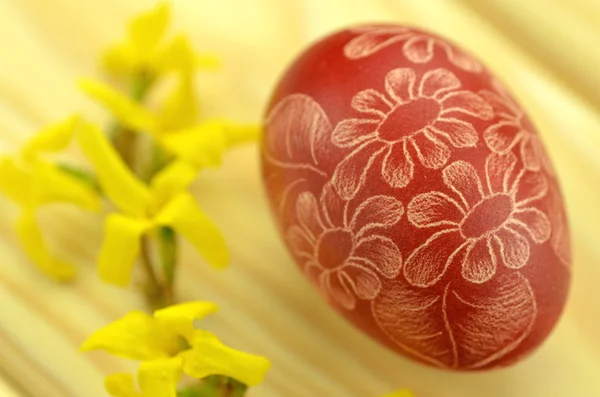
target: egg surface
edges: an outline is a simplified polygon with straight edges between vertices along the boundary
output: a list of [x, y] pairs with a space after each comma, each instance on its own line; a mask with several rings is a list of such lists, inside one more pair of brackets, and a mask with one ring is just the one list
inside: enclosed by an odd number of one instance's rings
[[270, 204], [283, 238], [298, 265], [330, 305], [359, 329], [401, 354], [436, 367], [458, 370], [481, 370], [509, 365], [528, 355], [549, 335], [564, 307], [570, 280], [570, 253], [568, 224], [556, 175], [534, 126], [520, 105], [482, 63], [447, 40], [411, 27], [392, 25], [357, 26], [333, 34], [312, 45], [288, 68], [275, 90], [266, 115], [261, 150], [264, 181]]

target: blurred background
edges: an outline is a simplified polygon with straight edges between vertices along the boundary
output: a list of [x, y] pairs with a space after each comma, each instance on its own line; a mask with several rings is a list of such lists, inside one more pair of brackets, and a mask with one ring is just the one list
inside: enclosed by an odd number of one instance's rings
[[[363, 336], [324, 306], [291, 261], [276, 232], [267, 207], [259, 176], [256, 146], [230, 151], [222, 169], [208, 173], [194, 185], [194, 193], [223, 231], [232, 248], [232, 268], [220, 273], [196, 264], [190, 248], [185, 245], [180, 286], [184, 299], [212, 299], [223, 307], [219, 315], [203, 323], [230, 345], [269, 357], [274, 365], [265, 382], [249, 395], [265, 397], [374, 397], [402, 386], [412, 389], [417, 397], [600, 397], [600, 156], [600, 1], [590, 0], [181, 0], [173, 1], [174, 29], [187, 32], [197, 49], [221, 56], [224, 65], [218, 72], [201, 74], [198, 85], [205, 116], [225, 116], [242, 121], [259, 121], [275, 82], [289, 63], [310, 42], [334, 30], [359, 22], [390, 21], [418, 26], [448, 37], [477, 56], [512, 89], [536, 124], [561, 180], [571, 222], [574, 256], [573, 290], [563, 319], [542, 348], [523, 363], [504, 370], [479, 374], [449, 374], [420, 366], [396, 356]], [[90, 332], [143, 303], [135, 293], [102, 285], [95, 276], [92, 261], [100, 240], [101, 225], [96, 218], [60, 207], [45, 215], [45, 231], [52, 236], [51, 243], [67, 252], [81, 269], [77, 283], [67, 288], [50, 283], [28, 265], [16, 247], [10, 224], [15, 209], [2, 198], [0, 209], [0, 396], [103, 397], [102, 377], [108, 373], [134, 369], [132, 365], [101, 353], [81, 355], [76, 349]], [[150, 0], [0, 0], [0, 151], [11, 151], [43, 125], [80, 110], [100, 121], [104, 114], [77, 91], [74, 81], [79, 76], [99, 76], [98, 55], [106, 45], [122, 36], [128, 18], [156, 3]]]

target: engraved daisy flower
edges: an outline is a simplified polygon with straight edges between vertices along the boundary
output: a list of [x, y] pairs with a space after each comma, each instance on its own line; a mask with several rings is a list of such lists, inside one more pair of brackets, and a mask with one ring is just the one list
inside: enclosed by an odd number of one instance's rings
[[487, 120], [493, 117], [493, 108], [478, 95], [466, 90], [459, 90], [462, 84], [455, 75], [446, 69], [429, 70], [418, 82], [414, 69], [399, 68], [390, 71], [385, 78], [385, 94], [372, 89], [366, 89], [356, 94], [352, 100], [352, 107], [362, 114], [360, 118], [345, 119], [338, 124], [332, 134], [332, 142], [339, 147], [355, 148], [336, 168], [332, 181], [338, 193], [345, 199], [351, 199], [364, 183], [368, 170], [378, 155], [383, 154], [382, 175], [385, 181], [394, 188], [406, 187], [413, 178], [414, 168], [412, 149], [424, 167], [437, 170], [445, 165], [450, 156], [449, 144], [455, 147], [474, 147], [478, 140], [478, 133], [466, 116]]
[[555, 174], [549, 159], [544, 149], [541, 141], [534, 131], [534, 127], [520, 106], [515, 102], [497, 80], [493, 82], [494, 91], [487, 90], [483, 90], [478, 93], [487, 100], [494, 109], [496, 114], [502, 120], [486, 129], [483, 135], [485, 141], [490, 150], [501, 154], [509, 152], [518, 144], [522, 160], [527, 168], [535, 171], [543, 169], [551, 175]]
[[498, 260], [510, 269], [519, 269], [527, 264], [530, 253], [530, 239], [536, 244], [544, 243], [550, 237], [551, 227], [548, 217], [532, 203], [544, 197], [549, 189], [543, 173], [523, 169], [513, 179], [513, 172], [517, 159], [513, 153], [504, 155], [492, 154], [487, 158], [485, 188], [474, 167], [465, 161], [456, 161], [443, 170], [443, 182], [456, 194], [458, 201], [444, 193], [436, 191], [418, 195], [407, 206], [407, 217], [412, 224], [419, 228], [443, 227], [412, 253], [405, 263], [404, 274], [408, 282], [418, 287], [428, 287], [440, 280], [447, 268], [455, 263], [460, 263], [463, 277], [472, 283], [483, 283], [495, 276]]
[[359, 205], [349, 219], [347, 215], [347, 202], [343, 202], [329, 184], [325, 186], [319, 202], [311, 192], [304, 192], [299, 195], [296, 202], [296, 209], [298, 224], [292, 226], [287, 230], [286, 239], [296, 257], [300, 259], [308, 276], [334, 301], [345, 309], [352, 310], [356, 304], [356, 298], [367, 300], [375, 299], [381, 288], [380, 274], [390, 280], [399, 274], [402, 263], [402, 256], [396, 244], [390, 239], [377, 233], [381, 228], [393, 226], [401, 219], [404, 211], [402, 203], [390, 196], [377, 195], [371, 197]]
[[367, 26], [352, 30], [360, 34], [348, 42], [344, 49], [345, 56], [350, 59], [360, 59], [369, 56], [378, 51], [399, 42], [405, 41], [402, 48], [404, 56], [411, 62], [420, 64], [429, 62], [433, 58], [436, 46], [445, 52], [450, 62], [455, 66], [466, 71], [477, 73], [482, 70], [482, 65], [469, 55], [453, 46], [447, 42], [436, 37], [403, 27], [391, 26]]

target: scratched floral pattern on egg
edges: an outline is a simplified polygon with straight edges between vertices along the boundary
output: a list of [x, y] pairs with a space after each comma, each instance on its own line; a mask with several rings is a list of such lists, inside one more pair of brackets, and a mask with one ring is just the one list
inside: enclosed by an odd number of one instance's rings
[[420, 64], [430, 62], [433, 58], [436, 47], [444, 51], [452, 64], [461, 69], [470, 72], [479, 73], [482, 69], [482, 65], [469, 55], [445, 41], [435, 37], [404, 27], [382, 26], [372, 26], [368, 27], [352, 29], [360, 34], [347, 43], [344, 49], [345, 56], [350, 59], [359, 59], [367, 57], [384, 48], [400, 42], [404, 42], [402, 50], [407, 59], [414, 63]]
[[[480, 179], [474, 167], [465, 161], [454, 162], [443, 170], [443, 180], [452, 194], [437, 191], [418, 195], [408, 204], [407, 215], [412, 224], [421, 228], [443, 226], [442, 230], [438, 231], [412, 253], [405, 264], [404, 274], [408, 282], [415, 286], [428, 287], [439, 281], [448, 268], [456, 263], [461, 266], [463, 278], [473, 283], [483, 283], [493, 278], [499, 261], [510, 269], [519, 269], [527, 264], [530, 252], [530, 240], [536, 244], [544, 243], [550, 237], [551, 227], [547, 215], [535, 207], [535, 202], [546, 195], [548, 188], [545, 177], [541, 173], [525, 170], [519, 171], [516, 178], [512, 178], [517, 158], [512, 153], [505, 155], [491, 155], [487, 158], [484, 181]], [[500, 259], [495, 256], [494, 243], [499, 247]]]
[[498, 81], [494, 79], [493, 86], [494, 90], [483, 90], [478, 93], [489, 102], [494, 108], [496, 115], [500, 116], [501, 120], [488, 128], [483, 134], [484, 139], [489, 148], [496, 153], [507, 153], [513, 149], [516, 145], [519, 145], [520, 156], [526, 167], [532, 170], [538, 170], [542, 168], [550, 175], [554, 175], [554, 171], [540, 139], [533, 131], [533, 127], [527, 116], [521, 108], [502, 87]]
[[409, 151], [409, 145], [413, 147], [421, 164], [426, 168], [438, 169], [445, 165], [451, 154], [450, 146], [458, 148], [475, 147], [479, 135], [467, 117], [489, 120], [493, 115], [492, 107], [478, 95], [466, 90], [461, 90], [461, 83], [453, 73], [445, 69], [429, 70], [418, 82], [414, 69], [399, 68], [390, 71], [385, 78], [386, 94], [371, 89], [363, 90], [355, 95], [350, 105], [363, 115], [359, 118], [345, 119], [336, 126], [332, 134], [332, 141], [336, 146], [355, 148], [337, 167], [332, 180], [339, 194], [346, 199], [352, 198], [364, 184], [367, 171], [377, 156], [383, 155], [382, 176], [391, 187], [400, 188], [407, 186], [414, 177], [414, 160]]
[[478, 370], [507, 366], [527, 356], [546, 338], [562, 312], [570, 282], [570, 243], [567, 218], [556, 175], [534, 126], [518, 103], [484, 66], [449, 41], [413, 28], [389, 25], [360, 27], [339, 32], [309, 48], [285, 74], [275, 92], [266, 117], [262, 151], [263, 174], [270, 204], [285, 242], [298, 265], [334, 309], [366, 333], [401, 354], [436, 367], [463, 370]]
[[404, 213], [403, 204], [393, 197], [380, 195], [373, 196], [361, 204], [348, 220], [346, 205], [330, 186], [326, 185], [318, 202], [312, 193], [304, 192], [299, 195], [296, 204], [297, 224], [292, 225], [287, 231], [286, 238], [292, 248], [292, 252], [303, 262], [304, 271], [331, 299], [346, 309], [351, 310], [355, 307], [356, 299], [370, 300], [376, 297], [381, 288], [380, 275], [391, 280], [399, 274], [402, 263], [402, 256], [397, 246], [391, 239], [380, 234], [382, 228], [387, 228], [396, 224]]
[[479, 369], [501, 359], [517, 349], [532, 332], [539, 311], [535, 295], [529, 280], [519, 272], [515, 271], [494, 278], [485, 284], [485, 294], [478, 290], [483, 285], [476, 285], [472, 290], [464, 290], [455, 282], [448, 282], [440, 294], [434, 290], [414, 287], [401, 280], [385, 286], [376, 299], [372, 301], [372, 314], [376, 322], [385, 335], [411, 356], [436, 367], [452, 369]]
[[548, 210], [548, 215], [552, 228], [552, 233], [550, 240], [552, 248], [562, 264], [568, 268], [570, 268], [572, 260], [571, 255], [571, 242], [569, 236], [569, 228], [567, 216], [563, 206], [562, 198], [559, 190], [557, 186], [553, 186], [549, 189], [548, 198], [549, 203]]
[[319, 104], [309, 96], [301, 94], [293, 94], [283, 100], [271, 111], [266, 123], [266, 128], [278, 131], [278, 134], [270, 134], [266, 142], [263, 152], [268, 161], [278, 167], [284, 168], [309, 170], [320, 175], [326, 175], [321, 169], [321, 162], [319, 158], [325, 156], [327, 144], [331, 130], [329, 119]]

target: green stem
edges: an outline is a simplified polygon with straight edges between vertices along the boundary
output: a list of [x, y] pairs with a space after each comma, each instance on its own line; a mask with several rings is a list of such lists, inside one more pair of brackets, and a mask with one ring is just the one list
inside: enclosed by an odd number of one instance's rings
[[[137, 133], [129, 129], [118, 123], [115, 123], [110, 127], [112, 143], [130, 169], [134, 170], [135, 160], [136, 155], [135, 150], [137, 146]], [[129, 90], [129, 96], [138, 103], [143, 101], [152, 87], [155, 79], [152, 75], [148, 73], [140, 72], [132, 76], [132, 81]]]
[[212, 375], [203, 379], [198, 383], [185, 389], [178, 391], [177, 396], [180, 397], [243, 397], [248, 389], [246, 385], [232, 378], [221, 375]]
[[149, 183], [155, 175], [163, 169], [172, 160], [172, 156], [171, 156], [159, 145], [152, 141], [152, 146], [151, 148], [152, 152], [150, 160], [142, 173], [142, 180], [147, 183]]
[[230, 391], [228, 396], [226, 397], [242, 397], [245, 395], [248, 388], [246, 385], [232, 378], [227, 378], [227, 383]]
[[146, 274], [147, 278], [146, 290], [145, 290], [148, 303], [152, 309], [156, 309], [161, 308], [162, 294], [162, 286], [155, 272], [150, 254], [149, 239], [146, 235], [141, 238], [140, 257], [140, 262]]
[[[165, 286], [156, 273], [151, 255], [149, 238], [144, 236], [141, 241], [141, 250], [140, 261], [147, 277], [146, 294], [149, 305], [153, 308], [158, 308], [163, 307], [171, 303], [172, 299], [172, 293], [165, 291]], [[127, 166], [139, 176], [135, 166], [137, 146], [138, 146], [137, 132], [129, 129], [119, 123], [115, 123], [111, 128], [111, 137], [113, 145]], [[142, 72], [133, 75], [129, 90], [129, 96], [135, 101], [140, 103], [144, 101], [154, 82], [154, 78], [151, 74]]]
[[174, 299], [174, 285], [177, 261], [178, 248], [175, 230], [169, 227], [161, 227], [159, 230], [159, 235], [158, 239], [159, 245], [159, 253], [164, 279], [164, 283], [162, 291], [165, 299], [172, 300]]
[[137, 146], [137, 138], [136, 133], [130, 130], [126, 129], [119, 124], [116, 124], [111, 128], [112, 134], [111, 140], [113, 145], [125, 163], [130, 169], [134, 169], [135, 155], [135, 151], [131, 149]]
[[100, 193], [101, 188], [97, 180], [95, 175], [88, 171], [69, 164], [64, 163], [60, 163], [56, 166], [63, 172], [71, 176], [89, 186], [96, 191]]

